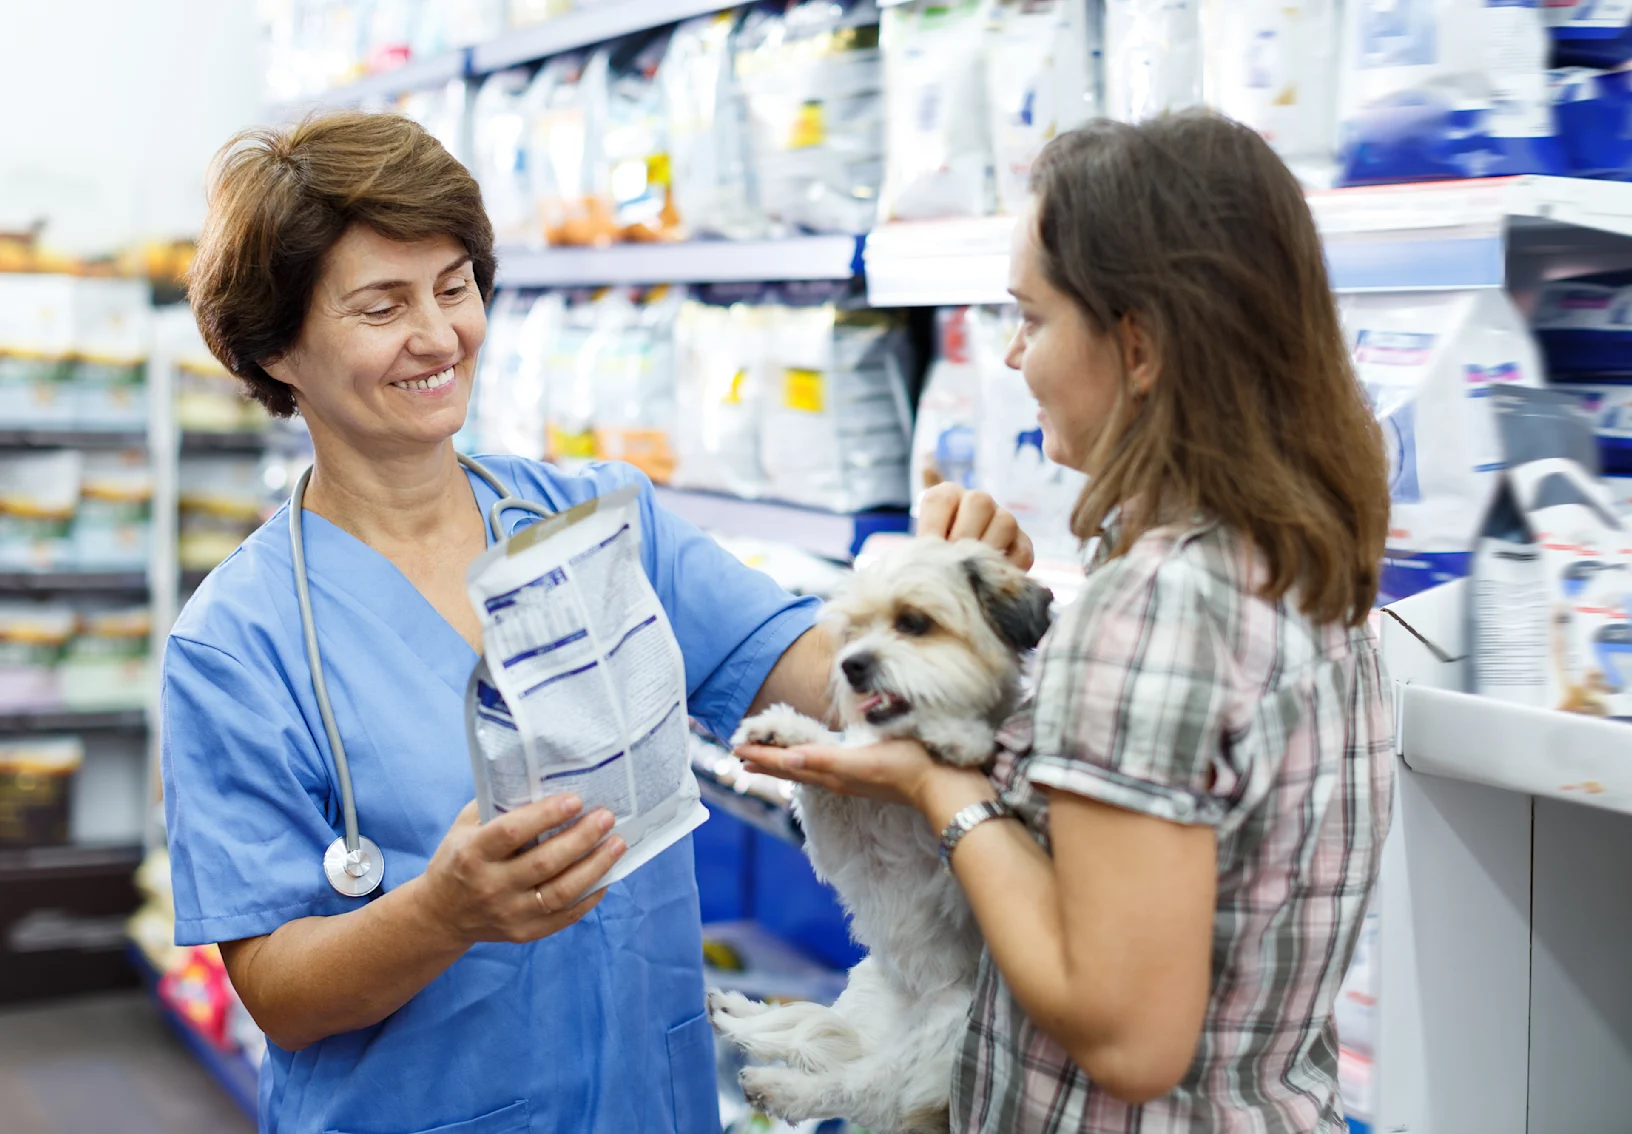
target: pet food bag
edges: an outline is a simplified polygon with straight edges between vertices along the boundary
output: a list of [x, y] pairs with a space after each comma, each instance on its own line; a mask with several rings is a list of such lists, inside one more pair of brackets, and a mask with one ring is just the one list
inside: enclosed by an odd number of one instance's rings
[[701, 286], [679, 309], [675, 337], [678, 418], [676, 428], [677, 463], [673, 479], [676, 486], [716, 491], [752, 499], [765, 494], [766, 478], [760, 455], [760, 410], [768, 385], [768, 350], [775, 310], [766, 303], [770, 289], [763, 283]]
[[674, 333], [679, 306], [685, 301], [682, 290], [661, 285], [637, 296], [627, 330], [607, 347], [595, 388], [595, 428], [597, 452], [602, 459], [623, 461], [634, 465], [657, 483], [671, 481], [676, 463], [675, 436], [677, 412]]
[[756, 203], [749, 167], [746, 110], [735, 76], [732, 51], [734, 30], [740, 19], [735, 13], [719, 13], [684, 22], [675, 31], [658, 75], [664, 99], [674, 201], [683, 234], [743, 240], [763, 236], [767, 224]]
[[1080, 560], [1079, 542], [1070, 532], [1070, 516], [1087, 480], [1083, 474], [1056, 464], [1044, 455], [1038, 404], [1020, 374], [1002, 361], [1018, 324], [1017, 308], [977, 308], [971, 314], [973, 353], [979, 377], [978, 422], [976, 428], [975, 485], [990, 494], [999, 505], [1010, 510], [1033, 543], [1038, 560], [1069, 563]]
[[636, 243], [672, 239], [679, 235], [679, 218], [673, 202], [671, 163], [663, 91], [657, 73], [668, 45], [668, 31], [657, 31], [630, 37], [613, 46], [608, 61], [604, 128], [596, 148], [602, 168], [595, 180], [598, 190], [607, 194], [600, 204], [612, 217], [615, 238]]
[[40, 711], [59, 708], [62, 702], [59, 666], [77, 624], [74, 608], [64, 603], [0, 601], [0, 712]]
[[543, 242], [528, 167], [530, 124], [524, 103], [530, 81], [526, 70], [518, 68], [493, 73], [483, 81], [473, 101], [471, 129], [473, 158], [472, 172], [476, 177], [498, 242], [505, 245], [536, 244]]
[[1355, 367], [1381, 424], [1389, 460], [1391, 514], [1380, 601], [1387, 603], [1468, 573], [1480, 523], [1498, 486], [1503, 458], [1493, 410], [1483, 395], [1490, 386], [1542, 384], [1540, 357], [1519, 313], [1504, 292], [1493, 289], [1463, 292], [1350, 295], [1339, 302]]
[[88, 452], [83, 455], [78, 506], [70, 530], [71, 560], [78, 571], [144, 571], [149, 553], [154, 472], [143, 449], [120, 452]]
[[267, 491], [262, 480], [260, 463], [256, 458], [233, 455], [182, 457], [178, 472], [178, 556], [181, 569], [191, 571], [209, 571], [225, 559], [262, 523]]
[[1547, 360], [1548, 372], [1551, 377], [1594, 377], [1610, 375], [1632, 375], [1632, 273], [1618, 272], [1552, 281], [1542, 287], [1531, 323]]
[[522, 102], [528, 125], [526, 164], [543, 239], [551, 245], [606, 245], [614, 239], [616, 228], [601, 147], [607, 125], [610, 59], [606, 48], [588, 55], [568, 54], [552, 57], [539, 70]]
[[1618, 69], [1632, 59], [1632, 0], [1544, 0], [1543, 7], [1553, 39], [1555, 61], [1561, 65]]
[[42, 736], [0, 743], [0, 846], [38, 846], [66, 844], [69, 840], [69, 810], [72, 779], [84, 762], [83, 740], [70, 736]]
[[1168, 111], [1175, 111], [1201, 104], [1204, 96], [1201, 15], [1202, 0], [1104, 0], [1104, 90], [1107, 116], [1121, 121], [1140, 122]]
[[1618, 718], [1632, 718], [1632, 625], [1626, 612], [1632, 593], [1632, 542], [1616, 511], [1614, 497], [1596, 476], [1594, 442], [1589, 428], [1568, 395], [1556, 391], [1508, 388], [1488, 390], [1486, 398], [1496, 415], [1507, 465], [1498, 495], [1484, 525], [1473, 568], [1472, 610], [1474, 686], [1479, 694], [1524, 704]]
[[642, 565], [639, 489], [628, 486], [531, 525], [478, 557], [466, 576], [469, 595], [483, 626], [483, 654], [466, 691], [467, 722], [479, 810], [483, 821], [544, 797], [570, 792], [580, 796], [585, 813], [605, 807], [629, 849], [597, 886], [618, 881], [707, 820], [689, 759], [684, 660], [670, 623]]
[[72, 525], [79, 502], [82, 456], [78, 451], [60, 450], [0, 456], [0, 571], [52, 571], [73, 569]]
[[1555, 136], [1547, 84], [1548, 36], [1537, 0], [1355, 0], [1347, 5], [1338, 179], [1345, 185], [1563, 172], [1563, 157]]
[[936, 354], [920, 396], [913, 434], [910, 477], [915, 513], [919, 495], [926, 489], [947, 481], [964, 488], [975, 488], [975, 457], [980, 377], [971, 354], [969, 308], [943, 307], [936, 310]]
[[1100, 11], [1098, 0], [1010, 0], [998, 7], [985, 55], [986, 102], [993, 156], [997, 208], [1003, 213], [1020, 213], [1030, 193], [1031, 166], [1044, 145], [1058, 134], [1073, 129], [1100, 113], [1102, 105], [1102, 58], [1099, 45]]
[[94, 711], [141, 709], [146, 703], [149, 690], [149, 662], [153, 624], [150, 610], [144, 606], [96, 606], [79, 609], [74, 634], [57, 669], [62, 703], [69, 710]]
[[842, 284], [783, 285], [768, 348], [767, 385], [760, 409], [760, 456], [767, 478], [768, 496], [835, 512], [853, 512], [886, 506], [905, 506], [911, 501], [908, 480], [911, 422], [905, 376], [911, 371], [911, 350], [903, 322], [897, 314], [861, 307]]
[[912, 0], [885, 9], [881, 17], [886, 133], [886, 165], [880, 218], [882, 222], [986, 215], [991, 210], [992, 196], [982, 60], [991, 14], [990, 0]]
[[[617, 323], [624, 315], [621, 298], [608, 290], [596, 295], [578, 291], [565, 298], [559, 321], [545, 344], [546, 455], [552, 463], [568, 467], [596, 458], [594, 425], [596, 368], [602, 341], [617, 334]], [[614, 297], [609, 304], [600, 303], [609, 293]]]
[[1205, 49], [1203, 85], [1207, 104], [1258, 131], [1305, 184], [1330, 185], [1336, 144], [1336, 127], [1339, 25], [1337, 0], [1203, 0], [1202, 15]]
[[1632, 179], [1632, 138], [1624, 126], [1632, 116], [1632, 73], [1625, 71], [1603, 71], [1586, 68], [1567, 68], [1550, 72], [1549, 83], [1558, 135], [1567, 170], [1571, 176], [1620, 180]]
[[477, 450], [512, 453], [536, 460], [545, 457], [546, 405], [545, 377], [546, 353], [552, 335], [558, 331], [565, 305], [559, 294], [546, 294], [535, 290], [501, 289], [495, 296], [488, 317], [488, 335], [480, 356], [471, 414], [475, 425]]
[[876, 220], [884, 163], [884, 107], [878, 14], [871, 0], [805, 0], [779, 15], [757, 7], [749, 15], [738, 37], [736, 66], [750, 121], [750, 146], [761, 205], [773, 225], [783, 232], [802, 230], [850, 234], [867, 232]]

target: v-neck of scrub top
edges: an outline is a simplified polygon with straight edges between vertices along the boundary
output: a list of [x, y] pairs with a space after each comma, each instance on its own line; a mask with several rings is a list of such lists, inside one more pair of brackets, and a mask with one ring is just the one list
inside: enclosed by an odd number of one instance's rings
[[[472, 668], [479, 654], [389, 558], [343, 528], [309, 509], [302, 509], [302, 529], [312, 581], [341, 591], [396, 632], [411, 652], [463, 699]], [[461, 464], [481, 514], [487, 548], [497, 542], [488, 516], [499, 495], [479, 476]], [[369, 570], [312, 570], [314, 550], [320, 565], [332, 557], [336, 566], [359, 554]], [[506, 515], [520, 515], [517, 528], [539, 517], [517, 511], [500, 514], [501, 531]], [[557, 511], [558, 503], [547, 498], [536, 502]], [[403, 617], [405, 610], [413, 611], [412, 617]]]

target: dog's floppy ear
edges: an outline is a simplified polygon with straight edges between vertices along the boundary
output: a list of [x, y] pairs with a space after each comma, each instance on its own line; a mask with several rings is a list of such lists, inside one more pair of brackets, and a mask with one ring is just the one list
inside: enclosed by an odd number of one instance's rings
[[974, 554], [963, 561], [963, 568], [985, 616], [1002, 640], [1017, 651], [1032, 650], [1041, 640], [1050, 625], [1051, 591], [1030, 579], [1026, 574], [994, 554]]

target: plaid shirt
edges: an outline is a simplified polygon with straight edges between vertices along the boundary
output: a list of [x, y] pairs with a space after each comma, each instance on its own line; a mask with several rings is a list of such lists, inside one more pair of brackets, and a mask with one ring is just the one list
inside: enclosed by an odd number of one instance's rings
[[1248, 541], [1217, 524], [1148, 532], [1120, 559], [1096, 557], [1081, 595], [1062, 615], [1039, 649], [1036, 696], [1003, 730], [995, 776], [1000, 789], [1045, 849], [1049, 849], [1047, 787], [1172, 821], [1216, 829], [1218, 882], [1210, 997], [1194, 1061], [1180, 1086], [1158, 1100], [1132, 1107], [1096, 1087], [1062, 1048], [1027, 1020], [988, 954], [983, 956], [970, 1021], [954, 1076], [952, 1129], [972, 1134], [1343, 1131], [1333, 1004], [1356, 943], [1390, 817], [1393, 767], [1390, 695], [1370, 629], [1314, 624], [1297, 611], [1293, 595], [1273, 603], [1256, 595], [1266, 567]]

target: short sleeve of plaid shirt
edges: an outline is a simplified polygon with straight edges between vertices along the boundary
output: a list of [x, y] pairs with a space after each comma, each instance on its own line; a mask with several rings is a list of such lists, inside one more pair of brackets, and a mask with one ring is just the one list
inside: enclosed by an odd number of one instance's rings
[[1041, 649], [1031, 756], [1020, 772], [1031, 785], [1057, 789], [1169, 821], [1216, 826], [1225, 816], [1225, 805], [1209, 793], [1217, 760], [1221, 759], [1231, 700], [1233, 659], [1220, 641], [1218, 622], [1207, 601], [1208, 574], [1195, 560], [1178, 554], [1173, 542], [1140, 540], [1125, 556], [1106, 562], [1091, 572], [1083, 594], [1067, 609]]

